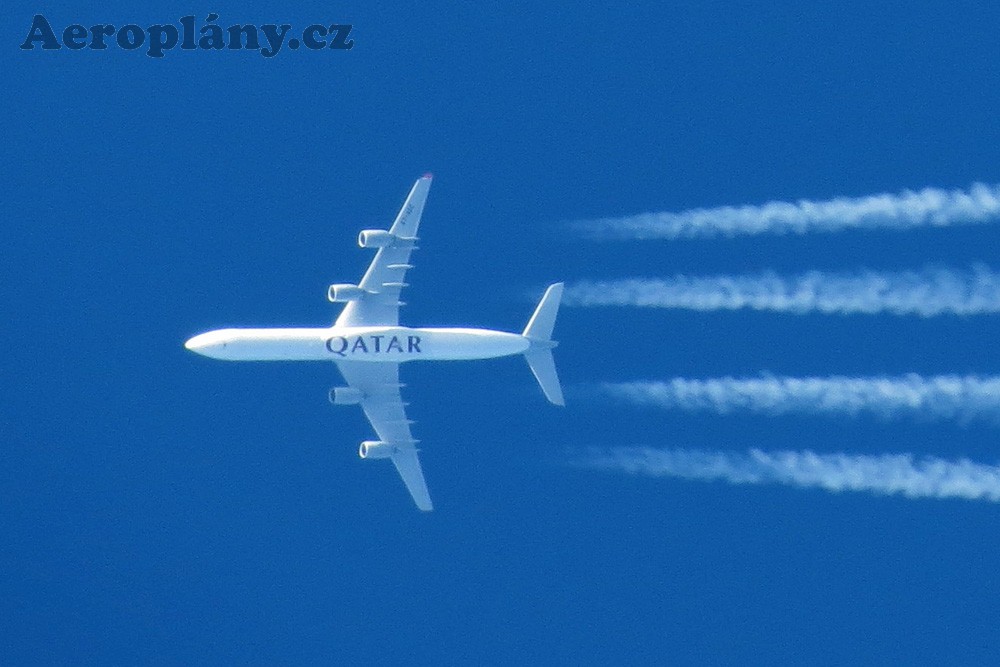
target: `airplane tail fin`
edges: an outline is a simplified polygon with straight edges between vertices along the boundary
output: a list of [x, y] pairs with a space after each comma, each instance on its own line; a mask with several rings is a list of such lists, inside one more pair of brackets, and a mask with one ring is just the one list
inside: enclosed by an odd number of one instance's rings
[[524, 354], [527, 362], [547, 399], [553, 404], [561, 406], [565, 404], [552, 353], [552, 349], [557, 346], [557, 342], [551, 340], [559, 304], [563, 291], [563, 283], [557, 283], [548, 287], [522, 334], [532, 344]]

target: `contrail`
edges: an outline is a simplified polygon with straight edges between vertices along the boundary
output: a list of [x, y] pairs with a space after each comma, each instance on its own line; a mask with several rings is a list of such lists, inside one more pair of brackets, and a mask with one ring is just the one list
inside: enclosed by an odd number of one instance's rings
[[581, 221], [572, 225], [584, 234], [597, 239], [661, 239], [727, 237], [746, 235], [821, 232], [832, 232], [850, 229], [889, 229], [904, 230], [920, 227], [942, 227], [963, 224], [981, 224], [1000, 218], [1000, 186], [975, 183], [968, 190], [928, 188], [916, 192], [907, 190], [897, 194], [881, 194], [856, 198], [837, 198], [826, 201], [769, 202], [759, 206], [701, 208], [678, 212], [649, 213], [632, 216]]
[[886, 419], [909, 416], [966, 423], [973, 420], [1000, 421], [1000, 377], [961, 376], [953, 375], [924, 377], [916, 374], [894, 377], [784, 377], [687, 379], [677, 378], [656, 382], [603, 383], [597, 386], [602, 394], [635, 404], [690, 411], [708, 411], [720, 414], [746, 411], [773, 416], [799, 413], [812, 414], [869, 414]]
[[975, 463], [965, 459], [950, 461], [932, 457], [915, 460], [913, 454], [851, 455], [843, 453], [819, 454], [808, 451], [781, 451], [768, 453], [758, 449], [751, 449], [747, 453], [678, 449], [634, 448], [595, 450], [576, 464], [586, 467], [652, 476], [666, 476], [697, 480], [723, 480], [731, 484], [784, 484], [802, 488], [820, 488], [830, 492], [863, 491], [879, 495], [899, 494], [909, 498], [957, 498], [1000, 502], [1000, 467]]
[[832, 273], [813, 271], [790, 277], [782, 277], [771, 271], [755, 275], [728, 275], [701, 277], [677, 276], [665, 279], [631, 279], [604, 281], [581, 281], [569, 286], [564, 296], [564, 304], [579, 306], [629, 306], [713, 311], [747, 309], [802, 314], [812, 312], [828, 314], [867, 314], [886, 313], [927, 317], [946, 314], [973, 315], [1000, 312], [1000, 275], [983, 265], [975, 265], [970, 270], [928, 269], [919, 271], [887, 272], [864, 270], [853, 273]]

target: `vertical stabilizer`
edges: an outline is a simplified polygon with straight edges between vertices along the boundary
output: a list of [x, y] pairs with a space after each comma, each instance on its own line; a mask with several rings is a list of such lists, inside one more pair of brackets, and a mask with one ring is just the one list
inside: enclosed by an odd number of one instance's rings
[[552, 334], [560, 301], [563, 291], [564, 283], [556, 283], [548, 287], [522, 334], [525, 337], [535, 341], [551, 341]]
[[561, 297], [563, 292], [563, 283], [557, 283], [548, 287], [522, 334], [532, 344], [524, 354], [527, 362], [547, 399], [555, 405], [565, 405], [560, 383], [556, 371], [552, 350], [557, 344], [551, 338]]

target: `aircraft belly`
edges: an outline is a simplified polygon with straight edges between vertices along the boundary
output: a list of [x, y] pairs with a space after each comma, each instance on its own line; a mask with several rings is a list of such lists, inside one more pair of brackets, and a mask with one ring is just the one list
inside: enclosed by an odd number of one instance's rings
[[425, 334], [427, 341], [427, 352], [424, 358], [435, 360], [465, 360], [493, 358], [523, 353], [530, 343], [518, 335], [501, 332], [479, 332], [474, 330], [469, 332], [459, 331], [431, 331]]
[[476, 329], [420, 329], [379, 327], [368, 329], [359, 328], [331, 330], [325, 344], [329, 357], [335, 361], [354, 361], [384, 363], [399, 363], [422, 360], [460, 360], [483, 359], [522, 353], [528, 346], [528, 341], [515, 334]]
[[188, 343], [204, 355], [227, 360], [275, 360], [298, 361], [319, 360], [394, 363], [423, 360], [467, 360], [492, 358], [524, 353], [530, 342], [517, 334], [479, 329], [380, 327], [325, 329], [232, 329], [209, 332]]
[[250, 331], [230, 341], [222, 353], [232, 359], [249, 360], [303, 361], [327, 359], [328, 354], [325, 348], [325, 339], [321, 330], [283, 330], [276, 329]]

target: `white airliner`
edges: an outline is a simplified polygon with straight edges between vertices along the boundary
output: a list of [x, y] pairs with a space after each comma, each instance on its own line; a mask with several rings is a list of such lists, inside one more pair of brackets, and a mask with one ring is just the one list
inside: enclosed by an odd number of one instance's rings
[[523, 354], [547, 399], [555, 405], [565, 405], [551, 350], [558, 344], [551, 339], [563, 286], [561, 282], [548, 287], [522, 334], [471, 328], [414, 328], [399, 326], [400, 296], [411, 253], [416, 247], [418, 227], [432, 180], [428, 173], [416, 181], [390, 230], [361, 230], [358, 245], [378, 251], [359, 284], [336, 284], [329, 286], [328, 301], [347, 304], [331, 328], [257, 328], [221, 329], [197, 335], [186, 342], [185, 347], [199, 354], [217, 359], [241, 361], [290, 360], [334, 361], [348, 386], [331, 389], [330, 400], [336, 405], [360, 405], [379, 438], [362, 442], [359, 451], [361, 459], [391, 458], [418, 508], [427, 511], [433, 508], [418, 458], [417, 440], [413, 439], [400, 392], [399, 363], [422, 360], [472, 360]]

